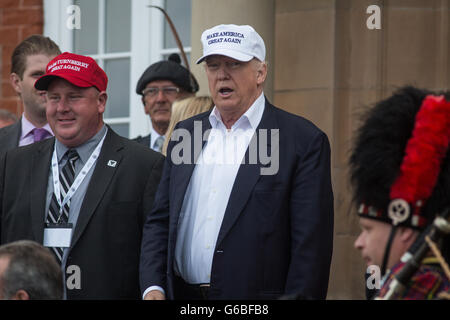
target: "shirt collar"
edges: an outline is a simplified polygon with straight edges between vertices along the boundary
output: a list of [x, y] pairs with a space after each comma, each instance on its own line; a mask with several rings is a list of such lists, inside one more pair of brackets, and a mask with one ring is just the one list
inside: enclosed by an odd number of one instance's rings
[[[78, 153], [79, 156], [83, 163], [86, 163], [90, 156], [93, 152], [107, 131], [107, 128], [104, 124], [100, 131], [98, 132], [91, 138], [83, 144], [74, 148]], [[56, 139], [55, 138], [55, 143], [58, 161], [60, 163], [69, 148]]]
[[[255, 131], [260, 122], [262, 117], [265, 105], [265, 100], [264, 93], [261, 94], [254, 102], [250, 107], [233, 125], [231, 129], [242, 128], [244, 129], [249, 127]], [[216, 129], [220, 126], [225, 128], [219, 111], [215, 105], [212, 111], [209, 116], [209, 120], [212, 127]]]
[[[20, 139], [22, 139], [30, 134], [36, 127], [26, 118], [25, 113], [23, 113], [21, 118], [21, 122], [22, 130]], [[52, 136], [54, 135], [48, 123], [46, 123], [42, 128], [47, 130]]]

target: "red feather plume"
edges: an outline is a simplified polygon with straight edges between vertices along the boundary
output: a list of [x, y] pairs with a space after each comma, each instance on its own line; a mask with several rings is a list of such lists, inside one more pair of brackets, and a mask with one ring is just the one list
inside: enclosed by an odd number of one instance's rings
[[[447, 152], [450, 140], [450, 102], [446, 101], [443, 96], [436, 97], [429, 94], [423, 101], [420, 109], [416, 115], [415, 125], [412, 135], [407, 144], [399, 175], [391, 187], [390, 196], [391, 199], [403, 199], [414, 206], [422, 206], [432, 193], [440, 172], [441, 163]], [[417, 205], [420, 199], [421, 204]]]

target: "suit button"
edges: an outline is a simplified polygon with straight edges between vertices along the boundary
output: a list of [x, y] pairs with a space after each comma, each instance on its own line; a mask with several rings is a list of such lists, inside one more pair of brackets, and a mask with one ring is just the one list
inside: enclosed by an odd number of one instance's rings
[[223, 250], [219, 249], [215, 252], [218, 253], [223, 253]]

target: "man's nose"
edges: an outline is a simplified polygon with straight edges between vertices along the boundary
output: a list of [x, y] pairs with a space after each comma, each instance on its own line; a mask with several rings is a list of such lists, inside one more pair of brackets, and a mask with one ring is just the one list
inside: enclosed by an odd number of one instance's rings
[[61, 97], [57, 103], [57, 111], [59, 112], [63, 112], [68, 110], [69, 108], [69, 104], [68, 106], [67, 99], [65, 97]]
[[354, 243], [354, 247], [359, 250], [361, 250], [363, 247], [363, 241], [362, 236], [363, 238], [362, 232], [357, 238]]
[[218, 69], [217, 75], [219, 80], [221, 80], [228, 79], [229, 75], [227, 70], [225, 66], [220, 66]]
[[166, 97], [164, 93], [162, 87], [158, 92], [156, 98], [157, 101], [165, 101], [166, 99]]

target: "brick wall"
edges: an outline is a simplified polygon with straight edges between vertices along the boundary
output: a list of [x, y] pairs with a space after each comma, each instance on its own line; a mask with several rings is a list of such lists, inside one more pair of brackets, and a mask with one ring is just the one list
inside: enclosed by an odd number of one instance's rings
[[43, 30], [43, 0], [0, 0], [0, 72], [1, 76], [0, 83], [0, 108], [8, 110], [18, 115], [22, 114], [22, 105], [17, 95], [10, 84], [9, 78], [11, 65], [10, 61], [13, 50], [22, 40], [33, 34], [42, 34]]

